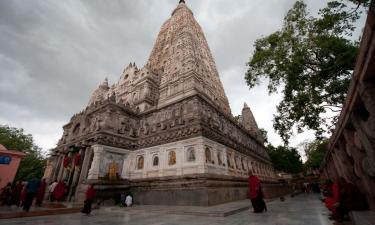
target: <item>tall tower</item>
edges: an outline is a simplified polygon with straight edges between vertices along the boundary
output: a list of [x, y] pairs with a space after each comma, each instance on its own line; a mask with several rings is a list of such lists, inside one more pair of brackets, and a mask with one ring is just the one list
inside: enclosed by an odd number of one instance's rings
[[148, 61], [147, 66], [153, 71], [161, 76], [160, 89], [159, 106], [161, 106], [175, 102], [185, 97], [199, 93], [206, 97], [209, 101], [227, 115], [231, 115], [229, 103], [224, 91], [216, 66], [203, 32], [201, 28], [194, 18], [192, 11], [186, 5], [184, 1], [180, 1], [176, 9], [172, 12], [172, 16], [162, 26]]

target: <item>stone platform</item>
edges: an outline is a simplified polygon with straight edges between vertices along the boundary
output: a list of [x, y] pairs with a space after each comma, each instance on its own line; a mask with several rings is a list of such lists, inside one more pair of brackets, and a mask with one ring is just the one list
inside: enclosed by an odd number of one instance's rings
[[12, 207], [3, 206], [1, 207], [0, 208], [0, 219], [5, 219], [16, 218], [27, 217], [48, 216], [53, 215], [68, 214], [75, 213], [80, 211], [80, 208], [67, 208], [63, 206], [59, 207], [32, 207], [29, 212], [26, 212], [21, 209], [23, 208], [17, 208], [12, 206]]
[[[222, 204], [208, 207], [196, 206], [166, 206], [144, 205], [136, 205], [133, 207], [125, 209], [126, 210], [143, 213], [149, 212], [170, 214], [181, 215], [203, 216], [212, 217], [225, 217], [244, 211], [248, 210], [252, 207], [249, 199], [245, 199], [247, 200], [243, 200]], [[124, 211], [124, 208], [112, 207], [107, 207], [103, 209], [106, 211]]]
[[[2, 225], [46, 224], [51, 225], [79, 225], [90, 224], [103, 225], [107, 224], [116, 225], [124, 224], [129, 225], [216, 225], [233, 225], [235, 224], [248, 225], [333, 225], [333, 222], [328, 220], [329, 213], [320, 200], [319, 195], [309, 194], [302, 194], [292, 198], [288, 198], [283, 202], [276, 199], [268, 203], [268, 213], [255, 214], [249, 209], [227, 216], [215, 216], [215, 214], [195, 214], [179, 213], [180, 207], [170, 206], [137, 206], [129, 208], [124, 208], [102, 207], [101, 209], [93, 211], [92, 216], [86, 216], [79, 213], [64, 215], [56, 215], [52, 216], [6, 219], [1, 220]], [[224, 211], [229, 211], [233, 205], [225, 204], [227, 206], [214, 206], [219, 212], [221, 207], [226, 208]], [[239, 200], [238, 207], [242, 204], [250, 206], [249, 201], [241, 203]], [[194, 211], [197, 207], [185, 207], [186, 210], [190, 208], [190, 212]]]
[[[226, 175], [196, 174], [194, 175], [188, 175], [177, 177], [168, 177], [141, 179], [134, 180], [131, 182], [130, 189], [134, 196], [134, 200], [136, 204], [145, 205], [166, 205], [189, 206], [212, 206], [247, 199], [248, 193], [248, 182], [246, 177], [234, 177]], [[262, 182], [262, 188], [266, 199], [267, 198], [273, 198], [285, 195], [292, 192], [289, 186], [274, 182]]]

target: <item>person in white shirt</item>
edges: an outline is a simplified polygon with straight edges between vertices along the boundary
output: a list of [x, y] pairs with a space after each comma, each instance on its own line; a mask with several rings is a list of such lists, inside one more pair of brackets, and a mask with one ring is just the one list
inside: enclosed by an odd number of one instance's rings
[[49, 198], [52, 203], [54, 200], [55, 200], [53, 196], [53, 192], [58, 183], [56, 179], [48, 188], [49, 194]]
[[131, 195], [132, 194], [127, 194], [126, 198], [125, 199], [125, 203], [127, 207], [131, 207], [133, 203], [133, 199]]

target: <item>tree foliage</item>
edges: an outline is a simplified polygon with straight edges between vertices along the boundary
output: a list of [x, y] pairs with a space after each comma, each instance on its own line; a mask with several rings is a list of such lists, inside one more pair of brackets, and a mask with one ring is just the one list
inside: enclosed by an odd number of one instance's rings
[[233, 117], [234, 121], [238, 124], [240, 124], [241, 116], [242, 115], [238, 115]]
[[41, 149], [33, 143], [33, 137], [29, 134], [25, 134], [23, 129], [16, 128], [5, 125], [0, 125], [0, 144], [4, 145], [7, 149], [20, 151], [28, 154], [22, 159], [17, 172], [15, 180], [28, 180], [34, 177], [42, 178], [46, 162], [41, 153]]
[[306, 143], [304, 149], [307, 159], [304, 165], [306, 170], [313, 169], [311, 170], [319, 169], [321, 163], [327, 150], [328, 139], [323, 139], [325, 140], [316, 140], [312, 142], [308, 143]]
[[273, 147], [272, 145], [268, 145], [267, 150], [268, 153], [270, 157], [274, 167], [276, 170], [294, 174], [297, 173], [302, 172], [303, 168], [303, 164], [300, 156], [298, 152], [295, 148], [291, 148], [283, 146]]
[[266, 130], [263, 128], [259, 128], [260, 134], [261, 134], [265, 144], [268, 144], [269, 142], [268, 138], [268, 134], [267, 130]]
[[[294, 129], [301, 133], [305, 128], [314, 130], [317, 137], [321, 137], [324, 132], [337, 117], [338, 113], [343, 105], [350, 80], [350, 76], [354, 67], [359, 43], [348, 39], [354, 29], [353, 23], [358, 20], [362, 11], [357, 9], [353, 4], [337, 0], [328, 2], [326, 7], [320, 10], [318, 17], [310, 17], [306, 4], [302, 1], [297, 1], [285, 17], [282, 29], [256, 41], [254, 45], [255, 49], [253, 54], [248, 63], [248, 68], [245, 78], [248, 86], [252, 88], [265, 79], [268, 80], [268, 86], [269, 94], [281, 91], [283, 98], [277, 107], [277, 113], [274, 117], [274, 127], [287, 145]], [[367, 6], [368, 0], [359, 2], [358, 7], [362, 4]], [[335, 116], [326, 116], [328, 111]], [[356, 0], [351, 1], [358, 4]]]

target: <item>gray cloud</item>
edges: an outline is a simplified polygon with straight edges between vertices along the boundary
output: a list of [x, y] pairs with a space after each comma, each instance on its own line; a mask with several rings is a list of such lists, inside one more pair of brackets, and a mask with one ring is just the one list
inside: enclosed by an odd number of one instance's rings
[[[104, 78], [108, 77], [111, 83], [116, 82], [124, 67], [130, 62], [136, 62], [140, 67], [146, 62], [162, 23], [168, 19], [178, 0], [113, 0], [109, 1], [95, 0], [67, 0], [63, 1], [45, 0], [24, 1], [20, 0], [2, 0], [0, 4], [0, 109], [0, 123], [6, 123], [12, 126], [22, 127], [34, 136], [37, 144], [46, 149], [54, 147], [62, 132], [62, 125], [67, 122], [71, 116], [85, 107], [92, 92]], [[264, 85], [251, 90], [244, 83], [245, 64], [253, 50], [252, 46], [255, 40], [280, 28], [284, 16], [295, 0], [235, 0], [186, 0], [205, 33], [212, 51], [227, 95], [234, 115], [240, 114], [244, 100], [249, 103], [260, 127], [266, 128], [269, 132], [271, 141], [277, 144], [281, 141], [272, 130], [272, 115], [275, 111], [275, 107], [281, 96], [268, 96]], [[309, 5], [315, 10], [324, 4], [325, 0], [309, 0]], [[296, 144], [302, 138], [294, 140]], [[303, 138], [310, 137], [307, 133]]]

